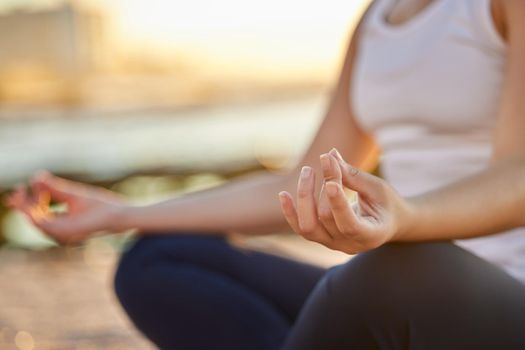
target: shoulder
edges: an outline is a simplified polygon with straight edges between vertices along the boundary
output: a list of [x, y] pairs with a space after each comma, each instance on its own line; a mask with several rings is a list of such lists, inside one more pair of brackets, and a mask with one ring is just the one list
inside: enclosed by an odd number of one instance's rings
[[505, 39], [508, 41], [514, 37], [518, 40], [525, 40], [525, 1], [521, 0], [492, 0], [492, 10], [495, 22]]
[[522, 0], [492, 0], [496, 5], [500, 6], [507, 11], [508, 10], [525, 11], [525, 2]]

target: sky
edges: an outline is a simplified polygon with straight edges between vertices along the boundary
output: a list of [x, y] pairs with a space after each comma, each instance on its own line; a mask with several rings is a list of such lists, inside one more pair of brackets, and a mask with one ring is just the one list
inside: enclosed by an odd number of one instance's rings
[[[269, 0], [261, 1], [227, 0], [77, 0], [85, 5], [105, 8], [111, 20], [113, 32], [121, 45], [180, 52], [197, 57], [217, 72], [232, 70], [258, 75], [325, 75], [334, 71], [344, 52], [349, 34], [358, 17], [368, 0]], [[15, 6], [41, 7], [56, 3], [62, 0], [0, 0], [0, 10]]]

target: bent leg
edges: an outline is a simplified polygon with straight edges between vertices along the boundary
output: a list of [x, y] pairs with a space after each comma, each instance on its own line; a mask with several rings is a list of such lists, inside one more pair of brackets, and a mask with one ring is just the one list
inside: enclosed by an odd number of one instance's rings
[[453, 349], [525, 349], [525, 286], [495, 266], [450, 243], [433, 243], [390, 244], [357, 256], [346, 264], [335, 267], [318, 284], [306, 303], [284, 346], [288, 350], [329, 349], [420, 349], [428, 350]]
[[116, 294], [135, 325], [159, 347], [165, 349], [179, 348], [185, 349], [275, 349], [279, 347], [311, 290], [324, 273], [322, 269], [272, 255], [240, 249], [232, 246], [221, 237], [176, 233], [168, 235], [149, 235], [138, 240], [130, 250], [123, 254], [115, 279]]

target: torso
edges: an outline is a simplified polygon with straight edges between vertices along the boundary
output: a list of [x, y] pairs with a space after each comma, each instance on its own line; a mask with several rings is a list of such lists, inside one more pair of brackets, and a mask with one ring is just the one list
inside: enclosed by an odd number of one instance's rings
[[[488, 165], [492, 150], [492, 140], [503, 82], [506, 59], [506, 44], [494, 18], [494, 3], [490, 0], [422, 0], [409, 12], [394, 9], [405, 1], [376, 0], [368, 12], [360, 27], [360, 38], [354, 62], [351, 91], [354, 114], [361, 127], [374, 135], [382, 150], [381, 167], [384, 176], [403, 196], [410, 196], [435, 189], [480, 171]], [[519, 231], [457, 242], [482, 257], [506, 268], [508, 272], [525, 281], [525, 234]]]
[[[491, 152], [492, 132], [495, 126], [506, 58], [506, 45], [495, 29], [490, 10], [491, 0], [433, 0], [415, 16], [396, 25], [387, 22], [387, 16], [397, 0], [376, 0], [360, 27], [361, 38], [355, 60], [351, 93], [356, 118], [363, 128], [374, 134], [383, 151], [383, 171], [403, 195], [412, 195], [438, 187], [479, 170], [485, 166]], [[447, 166], [436, 164], [434, 160], [445, 161]]]

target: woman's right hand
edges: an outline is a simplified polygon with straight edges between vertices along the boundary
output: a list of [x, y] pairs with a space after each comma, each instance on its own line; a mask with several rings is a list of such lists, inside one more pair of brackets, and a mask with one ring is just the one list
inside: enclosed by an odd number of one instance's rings
[[[72, 181], [55, 176], [47, 172], [39, 172], [31, 179], [31, 194], [29, 194], [26, 185], [19, 185], [7, 199], [7, 205], [25, 214], [33, 223], [37, 227], [50, 237], [63, 244], [71, 244], [80, 242], [99, 231], [108, 231], [117, 232], [123, 230], [118, 219], [120, 213], [126, 206], [126, 200], [116, 193], [103, 188]], [[65, 204], [67, 209], [63, 212], [53, 212], [49, 206], [51, 201]]]
[[[398, 194], [395, 189], [383, 180], [366, 172], [362, 172], [345, 162], [335, 149], [321, 156], [324, 179], [319, 201], [317, 200], [315, 190], [315, 174], [311, 168], [304, 167], [298, 182], [297, 197], [295, 203], [291, 194], [283, 190], [279, 195], [284, 216], [293, 230], [307, 239], [320, 243], [330, 248], [350, 254], [355, 254], [376, 248], [383, 244], [393, 240], [399, 240], [400, 236], [410, 229], [417, 218], [416, 209], [405, 199]], [[356, 192], [359, 200], [354, 204], [347, 198], [344, 191], [345, 187]]]

